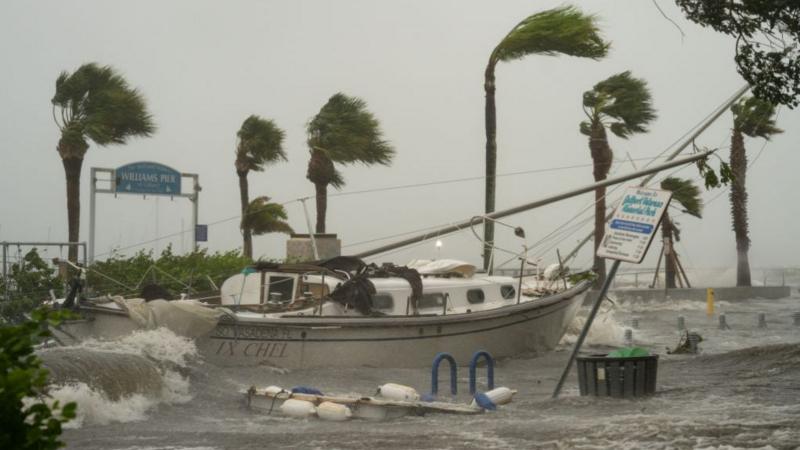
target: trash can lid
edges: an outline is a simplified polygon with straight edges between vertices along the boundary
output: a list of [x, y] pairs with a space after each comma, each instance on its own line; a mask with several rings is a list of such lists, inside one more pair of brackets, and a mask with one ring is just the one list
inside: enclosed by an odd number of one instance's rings
[[650, 356], [650, 352], [644, 348], [638, 347], [623, 347], [609, 353], [606, 357], [617, 358], [639, 357], [646, 356]]

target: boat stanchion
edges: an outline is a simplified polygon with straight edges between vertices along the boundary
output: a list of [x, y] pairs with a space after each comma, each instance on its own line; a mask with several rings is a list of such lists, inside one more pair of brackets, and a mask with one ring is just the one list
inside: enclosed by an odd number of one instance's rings
[[469, 391], [471, 395], [474, 395], [476, 391], [476, 373], [477, 365], [482, 356], [485, 358], [487, 365], [487, 378], [488, 390], [494, 389], [494, 361], [491, 355], [486, 351], [481, 350], [476, 352], [471, 359], [469, 366]]
[[767, 324], [766, 317], [765, 313], [759, 313], [758, 316], [758, 328], [767, 328]]
[[453, 356], [445, 352], [440, 352], [434, 358], [431, 371], [431, 394], [434, 398], [438, 393], [438, 370], [442, 360], [448, 360], [450, 367], [450, 381], [451, 393], [453, 396], [457, 395], [457, 364]]

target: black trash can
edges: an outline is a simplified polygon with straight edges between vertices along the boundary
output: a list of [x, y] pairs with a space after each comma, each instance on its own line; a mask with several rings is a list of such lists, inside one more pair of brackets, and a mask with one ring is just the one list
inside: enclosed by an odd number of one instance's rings
[[639, 397], [655, 393], [657, 376], [658, 360], [658, 355], [634, 357], [608, 357], [604, 355], [594, 355], [586, 357], [577, 357], [577, 361], [580, 395], [607, 396], [621, 398]]

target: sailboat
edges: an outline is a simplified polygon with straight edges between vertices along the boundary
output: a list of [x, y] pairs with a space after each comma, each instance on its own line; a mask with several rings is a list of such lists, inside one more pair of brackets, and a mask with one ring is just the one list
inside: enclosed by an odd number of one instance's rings
[[476, 274], [474, 266], [458, 261], [419, 262], [410, 266], [367, 265], [361, 259], [479, 224], [486, 220], [495, 220], [589, 192], [598, 187], [617, 184], [708, 157], [713, 152], [704, 152], [639, 171], [613, 178], [502, 211], [471, 219], [428, 233], [348, 257], [298, 264], [257, 264], [229, 278], [222, 284], [219, 305], [189, 299], [176, 301], [111, 298], [77, 302], [74, 306], [83, 318], [65, 322], [54, 331], [59, 340], [72, 341], [95, 337], [112, 339], [138, 330], [165, 326], [178, 334], [194, 338], [200, 351], [208, 361], [223, 366], [264, 365], [287, 368], [375, 366], [380, 367], [418, 367], [428, 365], [438, 352], [449, 352], [458, 363], [466, 363], [476, 351], [487, 351], [496, 358], [548, 351], [558, 343], [575, 316], [591, 286], [592, 277], [567, 277], [561, 269], [548, 277], [527, 279]]

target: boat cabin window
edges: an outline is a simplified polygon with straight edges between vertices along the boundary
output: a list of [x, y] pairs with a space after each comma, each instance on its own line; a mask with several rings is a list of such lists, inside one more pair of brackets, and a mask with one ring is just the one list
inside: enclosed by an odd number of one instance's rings
[[372, 296], [372, 308], [379, 310], [392, 310], [394, 307], [394, 303], [393, 298], [390, 294], [386, 293], [378, 293]]
[[500, 289], [502, 298], [505, 299], [514, 299], [516, 296], [516, 291], [514, 286], [512, 285], [502, 285]]
[[439, 308], [443, 308], [445, 301], [445, 295], [442, 293], [427, 293], [422, 295], [422, 296], [417, 307], [421, 309], [438, 307]]
[[294, 299], [294, 281], [295, 277], [289, 276], [285, 276], [269, 275], [267, 279], [267, 284], [265, 287], [267, 301], [271, 300], [276, 301], [288, 302]]
[[470, 304], [474, 304], [483, 303], [485, 299], [485, 295], [482, 289], [471, 289], [467, 291], [467, 299]]

